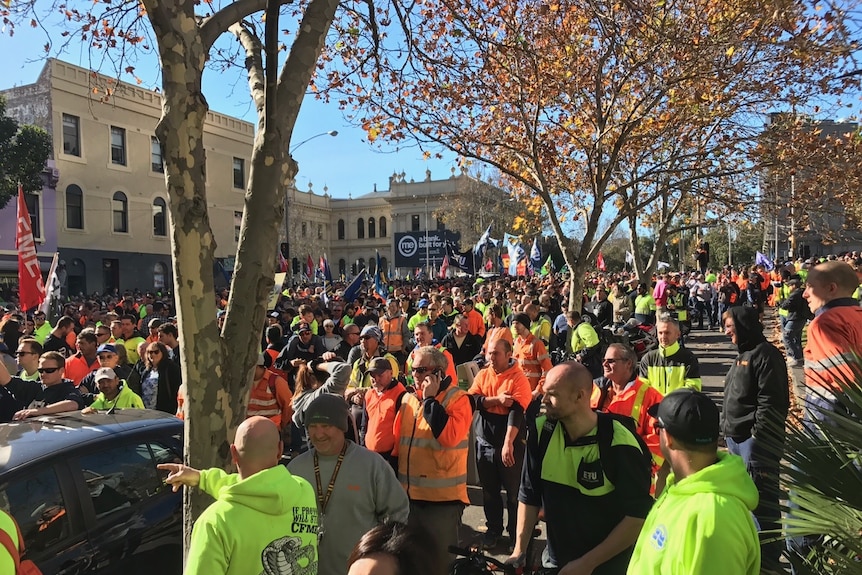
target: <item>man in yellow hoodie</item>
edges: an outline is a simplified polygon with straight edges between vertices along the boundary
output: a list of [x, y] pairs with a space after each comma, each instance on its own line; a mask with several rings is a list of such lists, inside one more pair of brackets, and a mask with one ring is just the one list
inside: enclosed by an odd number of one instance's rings
[[166, 481], [178, 490], [181, 485], [196, 486], [216, 499], [201, 515], [195, 523], [185, 571], [185, 575], [244, 575], [265, 572], [317, 573], [318, 523], [316, 495], [312, 487], [305, 479], [294, 476], [280, 463], [283, 447], [277, 425], [265, 417], [255, 416], [245, 420], [238, 428], [234, 444], [229, 447], [239, 473], [229, 474], [217, 468], [200, 471], [178, 464], [160, 464], [159, 468], [170, 472]]
[[649, 414], [657, 419], [662, 452], [672, 469], [666, 487], [646, 518], [627, 571], [627, 575], [760, 575], [761, 553], [757, 530], [752, 513], [758, 502], [758, 492], [740, 457], [717, 451], [719, 432], [719, 410], [709, 397], [688, 387], [669, 393], [660, 403], [650, 408]]

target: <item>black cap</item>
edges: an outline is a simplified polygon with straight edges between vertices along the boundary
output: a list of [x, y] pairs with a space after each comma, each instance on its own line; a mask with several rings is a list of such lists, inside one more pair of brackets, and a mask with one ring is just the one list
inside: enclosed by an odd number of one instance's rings
[[657, 419], [657, 425], [663, 428], [673, 437], [689, 444], [702, 445], [716, 443], [719, 437], [719, 411], [716, 405], [707, 395], [689, 388], [682, 388], [669, 393], [661, 402], [650, 407], [648, 411], [649, 415]]

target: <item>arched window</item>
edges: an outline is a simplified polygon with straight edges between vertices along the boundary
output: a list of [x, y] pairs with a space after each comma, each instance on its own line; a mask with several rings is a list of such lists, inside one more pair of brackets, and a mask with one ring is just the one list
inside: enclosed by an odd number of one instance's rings
[[366, 268], [365, 260], [363, 258], [359, 258], [358, 262], [357, 273]]
[[74, 184], [68, 186], [65, 193], [66, 209], [66, 227], [69, 229], [83, 229], [83, 194], [80, 187]]
[[342, 258], [343, 259], [339, 259], [338, 265], [339, 273], [340, 276], [344, 276], [346, 273], [346, 260]]
[[383, 238], [387, 236], [387, 222], [386, 217], [381, 216], [379, 219], [379, 237]]
[[154, 265], [153, 278], [153, 285], [154, 289], [158, 290], [165, 289], [167, 282], [167, 266], [162, 262], [158, 262]]
[[376, 232], [375, 219], [372, 217], [368, 219], [368, 237], [371, 238], [375, 238], [376, 234]]
[[338, 239], [340, 240], [344, 240], [345, 238], [345, 222], [343, 219], [339, 219], [337, 225], [337, 231]]
[[376, 258], [377, 257], [373, 256], [368, 259], [368, 273], [371, 274], [375, 274], [376, 272]]
[[167, 216], [166, 203], [163, 198], [157, 197], [153, 202], [153, 235], [163, 237], [167, 235]]
[[128, 233], [129, 229], [128, 224], [128, 203], [126, 195], [123, 193], [118, 191], [114, 193], [112, 202], [113, 222], [113, 232]]
[[363, 218], [357, 218], [357, 239], [365, 239], [365, 223]]

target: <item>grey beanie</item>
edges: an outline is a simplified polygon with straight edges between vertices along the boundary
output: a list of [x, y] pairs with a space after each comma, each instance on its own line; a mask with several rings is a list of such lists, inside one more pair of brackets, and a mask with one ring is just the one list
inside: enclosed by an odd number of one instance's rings
[[341, 396], [325, 393], [311, 401], [305, 412], [304, 423], [306, 427], [313, 424], [318, 424], [331, 425], [340, 429], [346, 433], [348, 429], [348, 421], [349, 407], [346, 401]]

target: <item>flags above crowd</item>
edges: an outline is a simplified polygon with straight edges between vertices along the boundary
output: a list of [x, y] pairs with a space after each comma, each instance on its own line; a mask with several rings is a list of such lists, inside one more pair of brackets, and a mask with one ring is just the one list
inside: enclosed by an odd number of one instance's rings
[[542, 256], [540, 246], [539, 248], [538, 238], [534, 238], [534, 239], [530, 253], [530, 265], [531, 269], [534, 273], [538, 273], [542, 265]]
[[20, 307], [25, 311], [38, 308], [45, 298], [45, 289], [36, 250], [31, 221], [24, 195], [23, 187], [19, 184], [18, 189], [16, 248], [18, 252], [18, 274]]
[[762, 265], [767, 271], [771, 271], [775, 268], [774, 263], [769, 257], [759, 251], [756, 252], [755, 263], [757, 265]]

